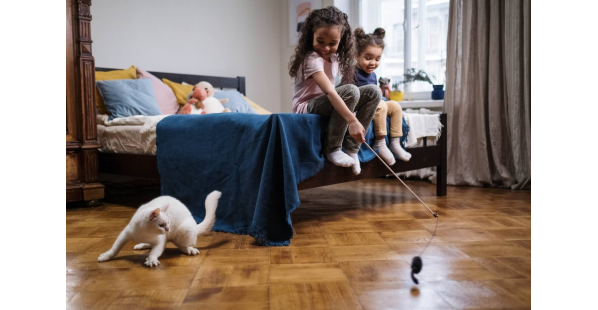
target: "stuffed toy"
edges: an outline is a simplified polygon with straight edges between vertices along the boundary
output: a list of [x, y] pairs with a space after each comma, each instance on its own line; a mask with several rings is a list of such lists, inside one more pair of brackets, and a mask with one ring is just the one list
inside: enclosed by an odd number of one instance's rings
[[214, 89], [212, 85], [207, 82], [203, 81], [195, 85], [193, 92], [189, 94], [188, 99], [189, 101], [196, 97], [195, 92], [199, 90], [200, 91], [205, 91], [206, 95], [206, 98], [201, 97], [202, 113], [200, 114], [220, 113], [224, 113], [231, 112], [231, 110], [227, 108], [224, 108], [223, 104], [229, 101], [227, 99], [223, 99], [219, 100], [214, 97]]
[[[214, 89], [212, 85], [208, 82], [202, 81], [195, 86], [201, 88], [202, 88], [206, 91], [207, 95], [207, 97], [214, 97], [215, 90]], [[220, 99], [221, 103], [223, 104], [228, 102], [228, 99]]]
[[187, 102], [181, 110], [180, 114], [206, 114], [204, 109], [203, 104], [207, 97], [207, 92], [202, 88], [195, 86], [192, 91], [187, 98]]
[[384, 97], [388, 99], [390, 98], [390, 90], [391, 92], [390, 84], [390, 80], [391, 79], [387, 78], [380, 77], [379, 80], [380, 86], [382, 93], [383, 97]]

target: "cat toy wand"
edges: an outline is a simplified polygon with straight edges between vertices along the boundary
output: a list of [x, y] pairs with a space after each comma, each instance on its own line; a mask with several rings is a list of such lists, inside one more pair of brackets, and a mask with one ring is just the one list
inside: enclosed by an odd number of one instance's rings
[[386, 163], [370, 146], [367, 142], [363, 142], [376, 156], [386, 167], [415, 197], [425, 206], [436, 219], [436, 223], [432, 237], [425, 246], [422, 250], [419, 255], [414, 257], [412, 261], [411, 268], [411, 277], [415, 284], [419, 284], [418, 278], [415, 278], [415, 274], [417, 274], [422, 270], [423, 264], [421, 257], [420, 257], [427, 248], [434, 237], [436, 233], [436, 230], [438, 222], [438, 214], [434, 212], [413, 192], [399, 177]]

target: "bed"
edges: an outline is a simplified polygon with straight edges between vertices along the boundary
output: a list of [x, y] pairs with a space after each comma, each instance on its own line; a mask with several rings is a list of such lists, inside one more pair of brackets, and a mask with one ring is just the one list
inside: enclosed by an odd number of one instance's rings
[[[98, 159], [100, 173], [138, 177], [159, 180], [161, 194], [176, 197], [187, 206], [198, 223], [205, 217], [204, 198], [213, 190], [222, 191], [213, 230], [253, 236], [258, 244], [266, 246], [288, 246], [293, 238], [292, 214], [300, 205], [299, 190], [358, 180], [386, 176], [390, 174], [386, 168], [364, 144], [359, 154], [362, 165], [362, 173], [356, 177], [350, 169], [336, 166], [327, 161], [322, 153], [322, 141], [328, 118], [319, 115], [301, 114], [280, 114], [222, 113], [203, 115], [173, 115], [133, 116], [110, 119], [106, 116], [96, 115], [100, 147]], [[398, 161], [392, 168], [398, 173], [429, 167], [436, 167], [437, 196], [446, 196], [446, 136], [441, 134], [435, 137], [436, 145], [428, 144], [425, 137], [419, 141], [422, 145], [408, 149], [412, 156], [409, 162]], [[245, 96], [245, 79], [241, 77], [234, 78], [151, 72], [155, 77], [168, 79], [173, 82], [192, 84], [208, 80], [215, 88], [234, 89]], [[438, 127], [446, 127], [446, 115], [435, 115], [432, 135], [440, 133]], [[371, 144], [375, 138], [369, 129], [366, 138]], [[106, 67], [97, 70], [111, 70]]]
[[[446, 114], [440, 114], [440, 121], [443, 126], [443, 132], [436, 141], [436, 145], [428, 145], [426, 137], [422, 139], [423, 146], [410, 148], [407, 150], [413, 155], [409, 162], [398, 161], [392, 168], [397, 173], [406, 172], [423, 168], [436, 167], [436, 176], [437, 196], [446, 196], [447, 147], [446, 143], [447, 121]], [[121, 175], [160, 180], [155, 153], [151, 154], [151, 147], [148, 143], [140, 152], [116, 153], [100, 148], [99, 159], [99, 173]], [[362, 173], [357, 176], [353, 175], [350, 169], [338, 167], [326, 161], [322, 170], [312, 177], [299, 183], [297, 187], [301, 190], [363, 179], [370, 179], [385, 176], [389, 174], [385, 166], [377, 160], [362, 163]], [[193, 84], [203, 81], [209, 81], [215, 88], [226, 89], [224, 88], [235, 89], [244, 95], [246, 94], [245, 77], [225, 77], [154, 72], [149, 72], [160, 79], [165, 78], [178, 83], [185, 83]], [[102, 129], [102, 124], [98, 122], [99, 136], [106, 134], [106, 125]], [[95, 67], [97, 71], [109, 71], [117, 69]], [[129, 128], [134, 131], [137, 129]]]

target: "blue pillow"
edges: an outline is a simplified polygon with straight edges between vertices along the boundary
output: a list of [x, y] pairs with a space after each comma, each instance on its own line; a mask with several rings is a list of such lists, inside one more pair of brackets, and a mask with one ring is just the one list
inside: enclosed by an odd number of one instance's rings
[[235, 90], [221, 90], [223, 91], [218, 91], [213, 94], [216, 99], [229, 99], [229, 101], [222, 105], [226, 108], [229, 108], [232, 112], [258, 114], [248, 103], [243, 97], [243, 96], [239, 91]]
[[100, 93], [104, 100], [106, 108], [110, 115], [109, 120], [137, 115], [153, 116], [162, 114], [157, 101], [150, 79], [125, 79], [121, 80], [117, 80], [97, 81], [97, 83]]

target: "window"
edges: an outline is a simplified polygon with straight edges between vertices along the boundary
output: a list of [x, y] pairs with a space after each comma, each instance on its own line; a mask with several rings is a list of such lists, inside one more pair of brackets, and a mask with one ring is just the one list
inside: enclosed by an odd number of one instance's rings
[[[436, 84], [445, 84], [446, 56], [446, 44], [448, 28], [449, 0], [361, 0], [359, 8], [360, 24], [368, 34], [373, 32], [375, 28], [380, 27], [384, 28], [386, 32], [385, 41], [386, 45], [380, 65], [376, 71], [377, 77], [389, 77], [392, 84], [403, 80], [403, 74], [406, 68], [414, 68], [425, 71], [431, 76], [435, 76], [432, 80]], [[422, 98], [429, 97], [432, 87], [424, 82], [416, 82], [411, 84], [405, 89], [407, 98]], [[410, 36], [405, 36], [405, 26], [411, 24], [409, 31]], [[406, 20], [405, 7], [411, 8]], [[423, 97], [417, 97], [417, 92], [422, 92]]]
[[427, 38], [428, 40], [427, 45], [428, 51], [433, 52], [433, 51], [437, 51], [441, 48], [440, 45], [440, 21], [438, 17], [433, 17], [435, 18], [428, 18], [427, 20], [428, 34]]

